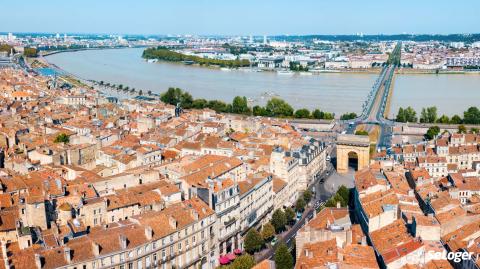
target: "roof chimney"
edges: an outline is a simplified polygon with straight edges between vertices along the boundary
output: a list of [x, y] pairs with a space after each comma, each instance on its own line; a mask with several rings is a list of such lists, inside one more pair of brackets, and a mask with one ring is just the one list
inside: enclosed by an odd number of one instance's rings
[[95, 257], [99, 256], [100, 252], [100, 245], [98, 243], [94, 242], [92, 242], [92, 251]]
[[367, 241], [366, 236], [362, 236], [361, 243], [362, 246], [366, 246], [367, 245]]
[[344, 258], [342, 251], [339, 250], [337, 253], [337, 258], [339, 262], [341, 262], [345, 259]]
[[169, 216], [169, 222], [170, 226], [174, 229], [177, 229], [177, 221], [171, 216]]
[[42, 267], [42, 256], [40, 254], [36, 253], [35, 254], [35, 262], [37, 269], [41, 269]]
[[152, 230], [151, 226], [146, 226], [145, 229], [145, 235], [147, 239], [147, 240], [151, 240], [153, 236], [153, 228]]
[[346, 240], [346, 245], [350, 245], [352, 242], [352, 236], [353, 238], [352, 234], [352, 230], [350, 228], [348, 231], [347, 229]]
[[64, 247], [64, 253], [65, 259], [68, 265], [69, 264], [71, 263], [71, 249], [68, 247]]
[[119, 241], [121, 248], [122, 249], [126, 249], [127, 247], [127, 237], [125, 235], [121, 234], [119, 236]]

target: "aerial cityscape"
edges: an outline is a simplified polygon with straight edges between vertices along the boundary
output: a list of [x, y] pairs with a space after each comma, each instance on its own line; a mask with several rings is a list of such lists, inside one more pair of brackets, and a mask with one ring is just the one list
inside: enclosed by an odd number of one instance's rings
[[26, 0], [3, 3], [0, 22], [0, 269], [102, 269], [186, 269], [415, 269], [480, 268], [480, 30], [479, 3], [472, 1], [404, 1], [393, 3], [378, 1], [251, 0], [239, 1], [168, 1], [88, 0], [72, 2]]

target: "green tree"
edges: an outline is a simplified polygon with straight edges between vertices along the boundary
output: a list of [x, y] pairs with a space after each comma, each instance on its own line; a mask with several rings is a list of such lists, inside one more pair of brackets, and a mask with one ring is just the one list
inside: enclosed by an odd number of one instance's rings
[[293, 108], [287, 103], [283, 100], [279, 98], [272, 98], [267, 102], [266, 109], [267, 113], [269, 116], [278, 117], [291, 117], [293, 114]]
[[250, 110], [248, 106], [247, 98], [245, 96], [241, 97], [240, 96], [236, 96], [233, 100], [232, 105], [232, 113], [243, 114], [250, 114], [251, 111]]
[[350, 191], [345, 185], [341, 185], [338, 189], [336, 193], [341, 197], [345, 205], [349, 205]]
[[64, 133], [59, 133], [61, 134], [57, 135], [54, 141], [54, 143], [69, 143], [69, 136]]
[[267, 112], [265, 108], [257, 105], [253, 107], [253, 115], [256, 116], [267, 116], [268, 113]]
[[452, 117], [450, 121], [450, 123], [455, 124], [461, 124], [463, 121], [459, 115], [456, 115], [452, 116]]
[[294, 265], [294, 261], [292, 256], [288, 249], [288, 248], [285, 243], [281, 242], [277, 248], [275, 252], [274, 258], [275, 262], [275, 268], [278, 269], [293, 269]]
[[208, 101], [204, 99], [195, 99], [192, 104], [192, 108], [198, 109], [202, 109], [206, 107], [207, 107]]
[[256, 229], [252, 228], [247, 232], [245, 239], [244, 245], [245, 251], [251, 254], [255, 252], [260, 250], [263, 246], [264, 245], [264, 241], [262, 237], [259, 232]]
[[[399, 121], [402, 122], [417, 122], [417, 119], [415, 110], [411, 107], [410, 106], [403, 110], [404, 116], [404, 121]], [[399, 111], [400, 113], [400, 110]]]
[[306, 189], [303, 193], [303, 199], [304, 199], [306, 203], [310, 202], [313, 196], [312, 190], [311, 192], [308, 188], [307, 191]]
[[263, 225], [262, 230], [262, 238], [266, 241], [272, 239], [275, 234], [275, 229], [271, 223], [267, 223]]
[[335, 207], [337, 206], [337, 202], [339, 202], [342, 207], [348, 206], [347, 201], [345, 201], [341, 195], [337, 192], [334, 196], [329, 199], [325, 204], [326, 207]]
[[479, 132], [479, 128], [474, 128], [473, 126], [470, 130], [470, 132], [474, 134], [478, 134]]
[[275, 229], [275, 232], [278, 233], [284, 230], [286, 223], [286, 218], [285, 213], [280, 209], [276, 209], [278, 210], [275, 210], [272, 216], [271, 223]]
[[309, 118], [310, 116], [310, 111], [308, 109], [304, 108], [303, 109], [299, 109], [295, 111], [294, 117], [297, 118]]
[[398, 122], [402, 122], [403, 123], [407, 122], [406, 118], [406, 114], [404, 109], [401, 107], [400, 107], [396, 117], [396, 121]]
[[302, 198], [304, 197], [299, 197], [297, 200], [295, 205], [296, 211], [301, 212], [305, 209], [306, 203], [304, 199]]
[[285, 209], [285, 215], [287, 223], [288, 224], [293, 224], [295, 220], [295, 211], [291, 208], [289, 207]]
[[148, 90], [147, 93], [149, 96], [152, 95], [152, 91], [150, 90]]
[[27, 57], [37, 57], [38, 53], [37, 49], [35, 48], [25, 47], [24, 50], [23, 55]]
[[439, 118], [438, 118], [436, 122], [442, 124], [449, 124], [450, 122], [450, 120], [448, 116], [444, 115], [443, 115]]
[[440, 128], [437, 126], [433, 126], [431, 127], [427, 130], [427, 131], [425, 135], [425, 137], [427, 140], [431, 140], [435, 138], [440, 132]]
[[464, 113], [464, 117], [463, 122], [467, 124], [480, 124], [480, 110], [476, 107], [471, 107], [466, 111]]
[[463, 133], [463, 134], [467, 132], [467, 130], [465, 126], [463, 125], [459, 125], [458, 128], [458, 133]]
[[255, 265], [255, 261], [254, 257], [248, 254], [244, 254], [236, 258], [228, 267], [228, 269], [250, 269], [254, 267]]
[[142, 96], [143, 95], [143, 91], [141, 90], [139, 90], [138, 93], [138, 95]]
[[343, 120], [349, 120], [353, 119], [357, 117], [357, 114], [353, 112], [349, 113], [346, 113], [340, 116], [340, 119]]
[[319, 110], [320, 109], [315, 109], [312, 114], [313, 118], [318, 119], [324, 119], [325, 115], [325, 113], [324, 112]]
[[367, 136], [369, 135], [368, 131], [364, 130], [357, 130], [355, 133], [355, 135]]
[[192, 107], [193, 99], [190, 93], [186, 92], [185, 92], [179, 88], [174, 88], [170, 87], [167, 91], [162, 94], [161, 93], [160, 100], [163, 102], [168, 104], [175, 105], [180, 104], [180, 106], [187, 109]]
[[423, 108], [421, 113], [420, 122], [423, 123], [433, 123], [436, 121], [437, 117], [437, 108], [434, 106], [432, 107]]
[[222, 101], [216, 100], [209, 100], [207, 106], [208, 108], [212, 109], [217, 112], [228, 112], [228, 107], [226, 103]]

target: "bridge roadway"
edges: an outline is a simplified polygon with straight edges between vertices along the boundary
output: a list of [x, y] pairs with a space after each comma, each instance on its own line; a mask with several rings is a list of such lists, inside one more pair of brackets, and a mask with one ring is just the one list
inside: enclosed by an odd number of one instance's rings
[[358, 124], [368, 124], [367, 130], [371, 129], [371, 125], [377, 125], [381, 127], [379, 141], [377, 141], [377, 148], [381, 149], [383, 148], [388, 149], [391, 145], [392, 130], [393, 122], [385, 118], [384, 116], [388, 101], [389, 95], [391, 88], [391, 84], [395, 69], [395, 65], [388, 65], [383, 68], [370, 93], [363, 107], [364, 108], [360, 117], [346, 122], [347, 125], [346, 132], [350, 134], [354, 133]]

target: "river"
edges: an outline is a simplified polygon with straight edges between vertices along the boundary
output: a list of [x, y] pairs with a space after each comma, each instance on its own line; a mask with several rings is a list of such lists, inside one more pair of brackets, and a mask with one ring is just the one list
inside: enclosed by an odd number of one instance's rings
[[[145, 92], [149, 90], [156, 93], [164, 92], [168, 87], [179, 87], [191, 93], [194, 98], [217, 99], [229, 102], [237, 95], [253, 99], [255, 104], [265, 104], [269, 97], [261, 96], [266, 92], [273, 92], [296, 108], [320, 109], [326, 111], [333, 112], [337, 115], [347, 112], [360, 112], [367, 95], [373, 85], [377, 75], [373, 74], [343, 73], [324, 73], [307, 76], [301, 75], [279, 75], [273, 72], [248, 72], [235, 70], [225, 71], [218, 69], [163, 62], [147, 63], [141, 57], [143, 48], [94, 50], [59, 53], [47, 57], [48, 61], [71, 73], [86, 79], [92, 79], [141, 89]], [[411, 105], [419, 111], [424, 106], [436, 105], [440, 113], [449, 115], [460, 114], [470, 105], [478, 105], [480, 94], [480, 75], [396, 75], [391, 114], [398, 112], [398, 107]]]

